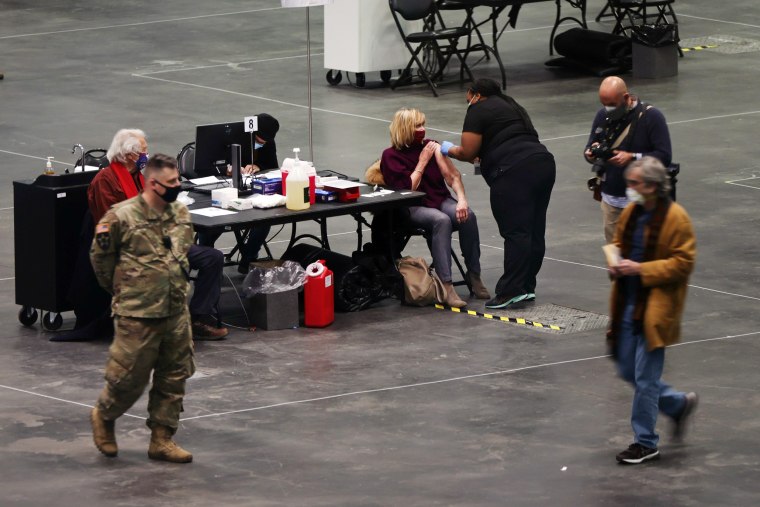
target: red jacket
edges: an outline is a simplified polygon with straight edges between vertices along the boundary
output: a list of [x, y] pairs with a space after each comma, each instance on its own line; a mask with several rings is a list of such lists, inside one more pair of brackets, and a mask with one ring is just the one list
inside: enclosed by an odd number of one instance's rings
[[[125, 166], [119, 162], [113, 160], [109, 166], [99, 171], [90, 184], [88, 190], [88, 201], [90, 210], [93, 216], [94, 223], [98, 223], [108, 210], [115, 204], [137, 195], [142, 189], [144, 185], [144, 180], [141, 173], [133, 174], [129, 173]], [[124, 189], [125, 183], [128, 188]]]

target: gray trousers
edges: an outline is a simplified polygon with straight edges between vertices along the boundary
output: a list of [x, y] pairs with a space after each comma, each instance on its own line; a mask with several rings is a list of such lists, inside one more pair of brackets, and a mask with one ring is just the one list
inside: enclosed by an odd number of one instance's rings
[[431, 236], [429, 246], [433, 259], [435, 270], [439, 278], [445, 283], [452, 282], [451, 266], [452, 262], [451, 251], [451, 237], [454, 230], [458, 230], [459, 234], [460, 245], [467, 270], [474, 273], [480, 274], [480, 255], [479, 234], [476, 217], [473, 211], [469, 209], [469, 216], [466, 222], [458, 223], [456, 219], [456, 209], [457, 201], [449, 197], [438, 209], [421, 206], [409, 207], [410, 221], [414, 226], [425, 229]]

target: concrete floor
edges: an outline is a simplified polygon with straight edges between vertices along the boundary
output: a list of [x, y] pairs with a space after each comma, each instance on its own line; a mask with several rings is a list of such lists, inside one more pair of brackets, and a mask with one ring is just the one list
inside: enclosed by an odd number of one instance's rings
[[[278, 0], [197, 2], [170, 0], [159, 2], [0, 2], [0, 72], [0, 186], [0, 407], [0, 505], [306, 505], [313, 506], [460, 505], [494, 506], [551, 505], [760, 505], [758, 432], [760, 428], [758, 382], [760, 271], [757, 260], [760, 109], [754, 84], [760, 79], [758, 51], [729, 54], [715, 49], [686, 53], [675, 78], [652, 81], [627, 78], [633, 91], [663, 110], [669, 122], [676, 161], [683, 167], [678, 196], [693, 218], [700, 248], [683, 324], [683, 344], [669, 350], [665, 378], [679, 388], [698, 391], [703, 399], [685, 444], [674, 445], [662, 420], [661, 461], [634, 468], [615, 465], [614, 455], [630, 443], [630, 389], [618, 379], [605, 353], [602, 328], [560, 334], [429, 309], [402, 307], [392, 299], [360, 313], [339, 315], [331, 328], [249, 333], [236, 329], [225, 342], [197, 344], [198, 374], [190, 380], [178, 440], [195, 454], [194, 464], [181, 466], [148, 461], [144, 397], [117, 423], [120, 457], [104, 459], [92, 444], [87, 414], [101, 387], [107, 342], [50, 343], [50, 333], [18, 324], [14, 292], [12, 181], [41, 173], [46, 155], [72, 164], [71, 145], [106, 146], [118, 127], [141, 127], [149, 133], [151, 152], [175, 153], [194, 136], [195, 124], [237, 120], [259, 112], [270, 112], [282, 122], [278, 142], [284, 156], [292, 146], [307, 146], [304, 10], [280, 10]], [[505, 33], [500, 46], [507, 67], [510, 93], [528, 109], [540, 134], [558, 161], [558, 176], [549, 212], [547, 257], [539, 282], [538, 302], [606, 314], [609, 285], [602, 265], [600, 212], [584, 187], [590, 169], [580, 155], [597, 103], [598, 78], [546, 69], [551, 3], [525, 6], [516, 28]], [[322, 13], [312, 8], [315, 165], [359, 176], [388, 144], [388, 121], [399, 106], [418, 106], [426, 112], [431, 136], [457, 141], [466, 107], [462, 85], [445, 86], [436, 100], [424, 86], [397, 90], [326, 85], [322, 63]], [[760, 41], [760, 6], [753, 0], [724, 3], [695, 0], [677, 3], [683, 39], [722, 35]], [[488, 205], [486, 184], [462, 163], [470, 204], [479, 216], [485, 280], [492, 288], [500, 273], [502, 246]], [[352, 221], [331, 221], [333, 249], [350, 254], [355, 244]], [[240, 312], [230, 287], [224, 292], [225, 312], [234, 320]], [[480, 64], [476, 74], [497, 77], [494, 64]], [[601, 0], [589, 0], [590, 18], [602, 8]], [[425, 255], [425, 244], [413, 244], [407, 251]], [[73, 326], [73, 314], [67, 313], [63, 327]]]

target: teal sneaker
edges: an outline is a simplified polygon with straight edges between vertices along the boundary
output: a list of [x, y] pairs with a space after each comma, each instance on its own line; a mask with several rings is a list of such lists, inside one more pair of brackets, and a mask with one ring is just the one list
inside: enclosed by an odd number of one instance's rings
[[526, 302], [531, 302], [536, 300], [536, 294], [531, 292], [530, 292], [526, 294], [524, 299], [522, 300]]
[[524, 301], [527, 295], [523, 294], [510, 298], [506, 298], [508, 297], [498, 295], [493, 298], [486, 303], [484, 307], [491, 309], [501, 309], [506, 308], [519, 302]]

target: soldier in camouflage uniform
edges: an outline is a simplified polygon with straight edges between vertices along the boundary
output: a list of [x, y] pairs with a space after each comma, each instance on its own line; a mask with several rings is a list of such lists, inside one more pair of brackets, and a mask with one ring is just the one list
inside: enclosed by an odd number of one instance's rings
[[158, 153], [147, 162], [144, 175], [146, 184], [141, 194], [113, 206], [97, 224], [90, 255], [93, 268], [101, 286], [113, 295], [112, 310], [114, 315], [115, 333], [105, 371], [106, 384], [91, 414], [94, 440], [97, 448], [108, 457], [116, 456], [118, 451], [114, 433], [114, 421], [132, 406], [145, 390], [153, 371], [153, 383], [149, 395], [147, 425], [153, 430], [148, 453], [151, 459], [183, 463], [192, 461], [192, 455], [173, 442], [172, 435], [176, 432], [187, 380], [195, 371], [190, 318], [187, 304], [189, 263], [186, 255], [193, 240], [193, 231], [189, 212], [185, 205], [175, 202], [180, 188], [176, 159]]

